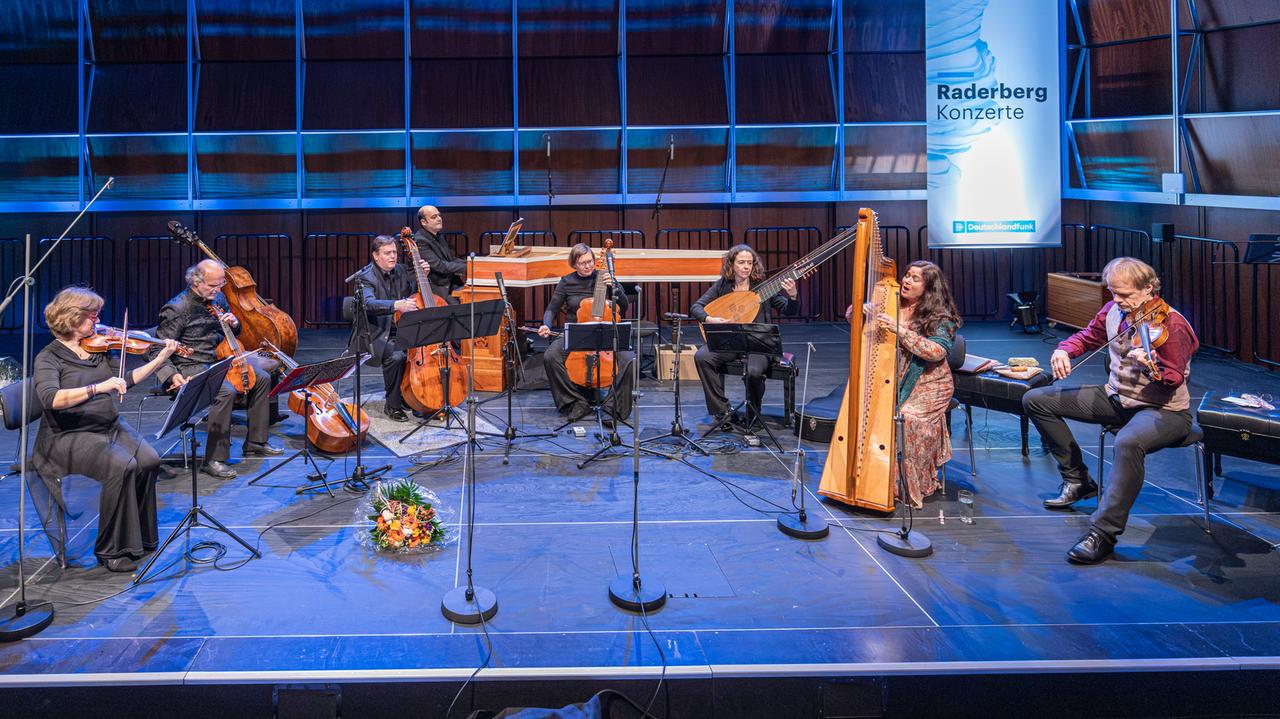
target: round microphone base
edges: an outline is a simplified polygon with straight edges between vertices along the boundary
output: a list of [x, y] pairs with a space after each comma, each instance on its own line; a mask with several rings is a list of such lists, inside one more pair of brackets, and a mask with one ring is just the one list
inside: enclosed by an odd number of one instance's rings
[[877, 542], [882, 549], [898, 556], [910, 558], [922, 558], [931, 555], [933, 550], [931, 542], [924, 534], [914, 531], [904, 534], [899, 531], [882, 531], [877, 534]]

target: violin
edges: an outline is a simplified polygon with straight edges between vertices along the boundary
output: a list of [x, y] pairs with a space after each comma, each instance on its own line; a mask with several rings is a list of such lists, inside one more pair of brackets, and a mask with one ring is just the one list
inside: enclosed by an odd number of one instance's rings
[[[572, 351], [565, 357], [565, 367], [571, 381], [580, 386], [597, 389], [609, 386], [614, 376], [614, 352]], [[605, 239], [601, 255], [597, 262], [596, 278], [592, 296], [583, 300], [577, 310], [576, 321], [580, 323], [605, 321], [617, 323], [620, 313], [612, 299], [606, 299], [605, 267], [612, 265], [606, 259], [612, 260], [612, 239]]]
[[1158, 296], [1146, 302], [1135, 313], [1139, 319], [1131, 323], [1131, 328], [1136, 327], [1131, 342], [1131, 347], [1143, 349], [1146, 356], [1143, 372], [1153, 381], [1162, 381], [1162, 373], [1152, 351], [1163, 345], [1168, 336], [1165, 324], [1171, 311], [1169, 305]]
[[[101, 353], [109, 351], [123, 351], [128, 354], [141, 355], [148, 353], [152, 347], [165, 345], [166, 341], [152, 336], [143, 331], [122, 329], [99, 324], [95, 326], [95, 334], [80, 340], [80, 347], [89, 353]], [[175, 353], [188, 358], [192, 353], [191, 347], [178, 343]]]
[[[467, 394], [469, 379], [468, 371], [454, 348], [446, 342], [408, 350], [405, 369], [401, 384], [404, 402], [419, 412], [433, 414], [461, 403]], [[419, 289], [411, 298], [419, 309], [443, 305], [444, 300], [436, 296], [431, 290], [411, 229], [405, 226], [400, 232], [400, 239], [409, 255]], [[394, 321], [398, 323], [403, 313], [395, 312]]]
[[[308, 391], [296, 390], [290, 393], [287, 404], [293, 412], [305, 418], [307, 436], [312, 445], [325, 453], [338, 454], [350, 451], [365, 440], [369, 427], [369, 417], [353, 404], [343, 402], [340, 395], [331, 383], [313, 385]], [[298, 362], [268, 340], [263, 340], [261, 353], [276, 360], [288, 371], [298, 367]]]
[[215, 349], [215, 355], [219, 360], [234, 356], [231, 366], [226, 375], [226, 379], [239, 394], [246, 394], [252, 389], [256, 382], [256, 374], [248, 363], [242, 346], [219, 312], [219, 307], [214, 304], [209, 304], [206, 309], [219, 322], [224, 338]]

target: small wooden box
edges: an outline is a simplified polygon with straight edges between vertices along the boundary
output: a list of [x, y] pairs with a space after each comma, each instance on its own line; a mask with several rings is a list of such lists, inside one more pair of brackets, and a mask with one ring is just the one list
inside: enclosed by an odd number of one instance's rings
[[1079, 329], [1085, 327], [1105, 304], [1112, 299], [1107, 286], [1102, 282], [1100, 273], [1047, 273], [1046, 319], [1051, 324], [1060, 324]]
[[[697, 349], [695, 345], [682, 345], [680, 350], [679, 369], [679, 380], [698, 380], [699, 377], [694, 359], [694, 355]], [[657, 371], [659, 380], [666, 381], [671, 379], [674, 356], [673, 346], [668, 344], [659, 346]]]

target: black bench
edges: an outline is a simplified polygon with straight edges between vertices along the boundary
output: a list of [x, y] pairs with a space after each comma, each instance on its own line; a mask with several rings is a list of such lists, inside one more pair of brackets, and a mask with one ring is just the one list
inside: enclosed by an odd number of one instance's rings
[[1051, 378], [1045, 370], [1026, 380], [1005, 377], [991, 370], [976, 374], [954, 373], [954, 400], [963, 406], [971, 427], [971, 409], [975, 406], [1019, 416], [1021, 439], [1021, 452], [1024, 457], [1028, 456], [1029, 419], [1024, 412], [1022, 402], [1023, 395], [1031, 389], [1049, 384]]
[[1214, 475], [1221, 476], [1221, 456], [1225, 455], [1245, 458], [1265, 463], [1280, 464], [1280, 410], [1257, 409], [1238, 406], [1223, 400], [1223, 393], [1210, 391], [1202, 398], [1197, 411], [1197, 422], [1204, 432], [1205, 462], [1206, 476], [1211, 468]]

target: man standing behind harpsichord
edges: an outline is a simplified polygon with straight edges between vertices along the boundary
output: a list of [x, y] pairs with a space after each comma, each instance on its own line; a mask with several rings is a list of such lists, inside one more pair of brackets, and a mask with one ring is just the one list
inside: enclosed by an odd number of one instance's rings
[[431, 291], [450, 304], [458, 304], [459, 300], [452, 295], [452, 291], [464, 283], [467, 269], [466, 260], [457, 258], [448, 244], [439, 234], [443, 228], [443, 220], [440, 212], [436, 207], [428, 205], [420, 208], [417, 215], [418, 225], [414, 238], [421, 256], [430, 266], [428, 277]]

